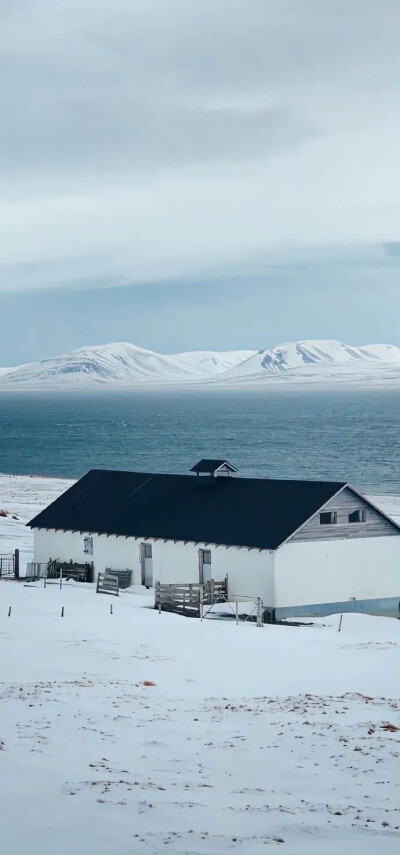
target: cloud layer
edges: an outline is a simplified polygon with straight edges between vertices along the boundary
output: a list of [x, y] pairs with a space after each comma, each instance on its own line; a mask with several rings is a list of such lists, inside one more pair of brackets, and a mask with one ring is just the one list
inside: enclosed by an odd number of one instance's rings
[[0, 97], [3, 108], [0, 150], [2, 167], [0, 289], [12, 290], [87, 284], [130, 284], [192, 274], [245, 260], [275, 247], [397, 240], [400, 221], [398, 151], [400, 147], [400, 120], [396, 106], [400, 71], [400, 5], [397, 0], [242, 0], [86, 0], [30, 0], [20, 4], [3, 0], [0, 11]]

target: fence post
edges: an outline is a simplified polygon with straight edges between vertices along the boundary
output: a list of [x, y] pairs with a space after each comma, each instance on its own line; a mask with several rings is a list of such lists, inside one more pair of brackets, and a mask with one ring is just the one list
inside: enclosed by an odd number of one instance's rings
[[60, 589], [62, 589], [63, 575], [62, 565], [60, 568]]
[[201, 583], [199, 590], [199, 606], [200, 616], [201, 622], [203, 619], [203, 613], [204, 593], [203, 586]]
[[161, 597], [160, 582], [158, 579], [155, 584], [155, 607], [159, 606], [158, 607], [158, 611], [161, 616]]
[[341, 614], [340, 617], [338, 632], [342, 631], [341, 630], [342, 622], [343, 618], [343, 614]]
[[19, 579], [20, 567], [20, 553], [18, 548], [16, 548], [14, 554], [14, 575], [16, 579]]
[[11, 606], [9, 606], [8, 615], [9, 618], [11, 615], [11, 610], [12, 612]]
[[237, 599], [235, 604], [236, 618], [236, 625], [238, 625], [238, 601]]
[[260, 597], [257, 597], [257, 627], [262, 627], [263, 624], [262, 619], [262, 601]]

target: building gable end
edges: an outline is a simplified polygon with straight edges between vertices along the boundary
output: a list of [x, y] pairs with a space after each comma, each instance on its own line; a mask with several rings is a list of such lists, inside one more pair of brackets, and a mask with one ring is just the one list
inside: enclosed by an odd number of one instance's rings
[[301, 525], [299, 529], [290, 536], [285, 543], [333, 540], [341, 540], [395, 535], [400, 533], [400, 527], [365, 497], [349, 485], [345, 486], [326, 502], [311, 518]]

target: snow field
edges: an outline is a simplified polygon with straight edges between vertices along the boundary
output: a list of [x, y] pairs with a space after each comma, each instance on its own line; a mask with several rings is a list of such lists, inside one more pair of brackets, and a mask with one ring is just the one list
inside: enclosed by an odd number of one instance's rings
[[95, 594], [92, 587], [69, 583], [28, 586], [4, 581], [0, 583], [1, 704], [0, 852], [68, 855], [124, 855], [128, 853], [258, 853], [279, 845], [289, 854], [346, 852], [394, 854], [400, 841], [396, 791], [399, 733], [391, 728], [399, 726], [399, 653], [400, 627], [397, 621], [361, 616], [345, 616], [340, 634], [337, 616], [311, 627], [275, 627], [193, 620], [152, 610], [152, 596], [125, 592], [118, 599]]
[[[27, 561], [33, 560], [33, 533], [25, 524], [72, 485], [73, 481], [65, 479], [47, 478], [36, 476], [19, 476], [4, 474], [0, 474], [0, 509], [7, 513], [7, 517], [0, 517], [0, 554], [12, 552], [16, 548], [20, 548], [21, 566], [23, 573]], [[13, 516], [18, 518], [13, 520]]]

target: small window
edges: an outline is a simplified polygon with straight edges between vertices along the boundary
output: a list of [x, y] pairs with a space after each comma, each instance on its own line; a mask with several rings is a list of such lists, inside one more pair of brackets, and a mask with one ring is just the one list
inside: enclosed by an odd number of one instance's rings
[[321, 512], [320, 515], [320, 524], [323, 525], [329, 525], [336, 524], [337, 522], [337, 512], [335, 511], [331, 511], [327, 512]]
[[206, 564], [211, 565], [211, 551], [209, 550], [203, 550], [202, 554], [202, 558], [203, 564]]
[[144, 557], [150, 559], [152, 558], [152, 545], [150, 544], [144, 544]]
[[93, 553], [93, 537], [89, 536], [88, 537], [84, 537], [84, 553], [92, 555]]
[[349, 514], [348, 518], [348, 522], [351, 523], [361, 523], [366, 521], [366, 510], [364, 509], [357, 509]]

